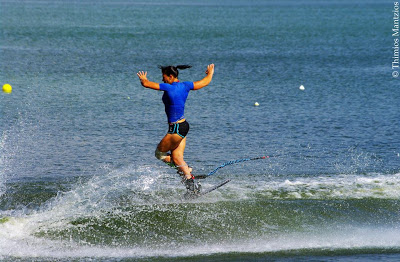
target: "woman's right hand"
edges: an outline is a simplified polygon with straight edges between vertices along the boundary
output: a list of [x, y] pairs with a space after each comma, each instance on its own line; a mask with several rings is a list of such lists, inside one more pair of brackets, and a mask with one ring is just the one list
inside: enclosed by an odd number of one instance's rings
[[203, 78], [203, 79], [199, 81], [194, 82], [193, 81], [194, 85], [193, 89], [196, 90], [200, 89], [208, 85], [211, 81], [213, 77], [214, 71], [214, 64], [211, 64], [207, 66], [207, 69], [205, 73], [208, 75]]
[[214, 64], [211, 64], [207, 66], [207, 69], [205, 73], [208, 75], [210, 74], [213, 75], [214, 73]]

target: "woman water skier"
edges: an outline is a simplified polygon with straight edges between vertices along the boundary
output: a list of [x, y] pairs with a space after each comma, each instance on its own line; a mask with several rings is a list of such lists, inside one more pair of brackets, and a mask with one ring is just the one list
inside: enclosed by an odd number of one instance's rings
[[164, 91], [162, 99], [165, 106], [165, 110], [168, 120], [169, 128], [167, 133], [157, 146], [155, 153], [156, 158], [165, 162], [176, 166], [184, 176], [183, 182], [190, 193], [197, 193], [201, 190], [199, 184], [195, 181], [190, 169], [183, 157], [186, 144], [186, 136], [189, 130], [189, 125], [184, 116], [184, 108], [187, 97], [190, 90], [198, 90], [206, 86], [211, 82], [214, 72], [214, 64], [207, 65], [206, 75], [202, 80], [194, 82], [179, 82], [178, 77], [179, 73], [178, 69], [186, 69], [192, 67], [187, 65], [169, 66], [160, 66], [164, 83], [160, 83], [152, 82], [147, 79], [147, 72], [141, 71], [137, 73], [142, 85], [147, 88]]

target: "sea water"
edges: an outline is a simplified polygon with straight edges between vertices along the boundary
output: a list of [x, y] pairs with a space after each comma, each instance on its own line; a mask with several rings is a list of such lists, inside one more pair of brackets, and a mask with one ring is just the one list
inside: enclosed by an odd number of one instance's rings
[[[14, 92], [0, 94], [0, 259], [8, 261], [258, 261], [398, 261], [400, 257], [400, 81], [392, 75], [395, 3], [390, 1], [242, 1], [238, 0], [220, 1], [49, 1], [1, 1], [0, 6], [0, 84], [11, 83]], [[208, 188], [228, 178], [233, 180], [223, 187], [196, 200], [181, 199], [185, 191], [176, 172], [155, 159], [153, 151], [167, 130], [166, 118], [161, 100], [162, 92], [143, 89], [136, 75], [138, 71], [148, 71], [149, 80], [161, 82], [162, 78], [158, 65], [191, 64], [192, 68], [180, 72], [180, 81], [196, 81], [204, 78], [206, 65], [215, 63], [213, 83], [203, 89], [189, 93], [185, 114], [191, 126], [184, 157], [196, 174], [206, 174], [225, 161], [269, 155], [269, 158], [227, 166], [202, 182], [203, 188]]]

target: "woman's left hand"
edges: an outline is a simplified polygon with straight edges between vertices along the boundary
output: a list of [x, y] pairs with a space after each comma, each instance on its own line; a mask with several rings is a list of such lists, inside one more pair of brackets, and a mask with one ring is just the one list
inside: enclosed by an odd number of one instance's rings
[[142, 86], [144, 86], [144, 87], [156, 90], [160, 90], [159, 84], [154, 82], [149, 81], [147, 78], [147, 72], [143, 71], [139, 71], [137, 74], [141, 82]]
[[146, 72], [142, 71], [139, 71], [137, 74], [139, 78], [141, 81], [146, 80], [147, 80], [147, 70]]

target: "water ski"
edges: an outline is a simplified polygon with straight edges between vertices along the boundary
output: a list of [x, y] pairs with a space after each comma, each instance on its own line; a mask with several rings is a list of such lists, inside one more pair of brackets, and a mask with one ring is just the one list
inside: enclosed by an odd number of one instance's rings
[[201, 193], [193, 193], [189, 192], [185, 193], [184, 197], [187, 199], [195, 199], [199, 197], [207, 194], [223, 186], [232, 180], [228, 179], [212, 187], [200, 192]]

